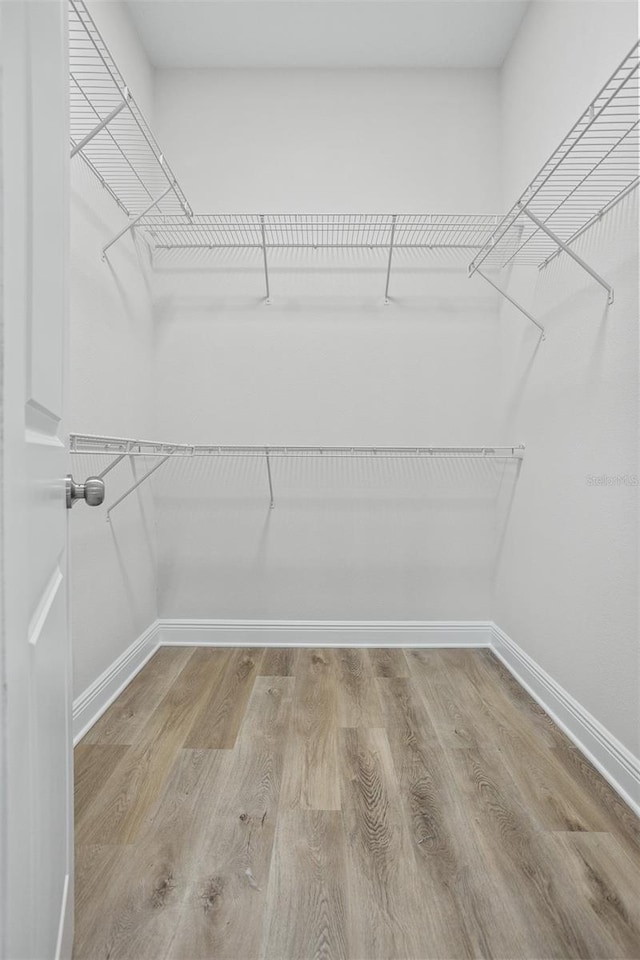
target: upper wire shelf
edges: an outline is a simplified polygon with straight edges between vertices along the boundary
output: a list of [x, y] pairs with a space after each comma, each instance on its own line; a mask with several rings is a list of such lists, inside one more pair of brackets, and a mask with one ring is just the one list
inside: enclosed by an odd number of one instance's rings
[[190, 214], [190, 208], [176, 178], [89, 13], [83, 0], [69, 0], [70, 121], [71, 156], [80, 155], [128, 218], [137, 217], [154, 207], [166, 214]]
[[614, 300], [612, 288], [571, 249], [574, 241], [639, 184], [640, 41], [631, 50], [485, 243], [470, 265], [469, 273], [481, 272], [480, 267], [500, 270], [514, 263], [534, 264], [542, 268], [564, 250], [608, 290], [610, 303]]
[[265, 463], [269, 494], [269, 507], [275, 506], [271, 463], [273, 459], [294, 458], [311, 460], [322, 459], [349, 459], [386, 460], [399, 459], [422, 460], [447, 458], [457, 460], [523, 460], [525, 445], [507, 446], [381, 446], [377, 447], [359, 446], [298, 446], [187, 444], [83, 434], [70, 434], [70, 453], [77, 455], [96, 455], [110, 457], [110, 462], [98, 475], [100, 480], [125, 458], [155, 458], [153, 465], [107, 508], [107, 520], [112, 511], [171, 458], [219, 457], [228, 458], [261, 458]]
[[389, 248], [392, 243], [395, 248], [480, 248], [500, 221], [500, 217], [491, 215], [431, 214], [228, 214], [195, 215], [190, 219], [183, 216], [165, 216], [154, 213], [146, 216], [141, 223], [154, 249], [249, 248], [263, 249], [294, 248]]

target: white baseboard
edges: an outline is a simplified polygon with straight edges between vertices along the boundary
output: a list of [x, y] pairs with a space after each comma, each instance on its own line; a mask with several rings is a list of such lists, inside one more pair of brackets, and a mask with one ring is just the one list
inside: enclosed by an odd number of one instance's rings
[[74, 701], [72, 716], [73, 738], [74, 745], [82, 738], [156, 651], [160, 643], [158, 628], [158, 621], [154, 621], [117, 659]]
[[525, 690], [531, 695], [638, 816], [640, 816], [640, 758], [636, 757], [594, 717], [512, 640], [507, 634], [493, 624], [491, 648]]
[[160, 619], [158, 623], [160, 642], [165, 645], [230, 646], [348, 646], [381, 647], [393, 646], [418, 647], [489, 647], [492, 635], [492, 624], [488, 621], [256, 621]]

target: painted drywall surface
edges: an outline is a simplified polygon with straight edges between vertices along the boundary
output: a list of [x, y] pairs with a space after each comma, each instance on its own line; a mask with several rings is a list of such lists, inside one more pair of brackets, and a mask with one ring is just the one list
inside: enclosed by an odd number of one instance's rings
[[[179, 269], [156, 273], [156, 406], [158, 435], [193, 442], [350, 445], [491, 444], [495, 433], [496, 311], [494, 296], [466, 280], [460, 260], [426, 269], [398, 260], [394, 303], [383, 305], [384, 261], [378, 254], [360, 257], [361, 266], [330, 267], [325, 256], [312, 253], [312, 267], [273, 265], [271, 306], [260, 302], [261, 269], [232, 271]], [[172, 462], [154, 478], [159, 528], [159, 607], [162, 617], [189, 617], [327, 619], [481, 619], [488, 616], [495, 530], [495, 505], [503, 464], [380, 462], [325, 463], [316, 458], [308, 462], [280, 461], [271, 463], [277, 505], [270, 511], [265, 461]]]
[[[194, 442], [350, 445], [480, 444], [495, 442], [496, 299], [490, 290], [466, 278], [467, 254], [396, 253], [389, 306], [383, 305], [387, 251], [315, 251], [270, 254], [271, 306], [264, 306], [260, 251], [158, 258], [155, 277], [157, 434]], [[165, 617], [336, 619], [481, 619], [488, 616], [495, 529], [494, 505], [503, 465], [323, 462], [273, 462], [276, 508], [270, 511], [264, 461], [171, 465], [154, 480], [159, 526], [159, 611]], [[375, 211], [496, 212], [498, 99], [496, 71], [250, 71], [159, 71], [155, 106], [159, 135], [195, 208], [234, 211]]]
[[498, 72], [493, 70], [159, 70], [156, 75], [156, 126], [159, 138], [194, 209], [200, 212], [453, 212], [498, 213]]
[[[151, 430], [153, 327], [149, 294], [142, 262], [130, 237], [125, 237], [111, 249], [108, 262], [101, 261], [102, 246], [124, 226], [124, 215], [78, 156], [71, 163], [71, 254], [69, 427], [71, 431], [112, 435], [148, 437]], [[71, 604], [74, 663], [74, 696], [78, 695], [146, 629], [156, 616], [156, 565], [151, 493], [142, 488], [114, 512], [111, 524], [105, 523], [106, 506], [90, 509], [79, 503], [69, 515], [70, 555], [72, 581]], [[134, 470], [141, 471], [143, 464], [124, 461], [106, 476], [108, 505], [133, 481]], [[104, 24], [98, 14], [118, 9], [119, 4], [91, 4], [99, 30], [110, 25], [109, 44], [124, 48], [133, 41], [126, 34], [126, 18], [116, 21], [120, 33], [114, 32], [112, 19]], [[100, 457], [72, 457], [73, 472], [78, 481], [101, 470], [109, 463]], [[132, 63], [140, 74], [141, 66], [135, 48]]]
[[[638, 475], [638, 248], [637, 197], [632, 195], [576, 243], [575, 250], [615, 286], [615, 304], [607, 309], [605, 291], [574, 264], [561, 256], [540, 274], [515, 272], [510, 289], [531, 304], [546, 327], [546, 341], [538, 346], [537, 331], [509, 306], [501, 312], [500, 340], [503, 363], [503, 436], [519, 435], [527, 442], [527, 452], [512, 504], [496, 575], [494, 619], [514, 640], [631, 750], [638, 752], [638, 489], [634, 484]], [[505, 182], [521, 190], [632, 45], [636, 32], [633, 5], [586, 3], [533, 4], [503, 72]]]

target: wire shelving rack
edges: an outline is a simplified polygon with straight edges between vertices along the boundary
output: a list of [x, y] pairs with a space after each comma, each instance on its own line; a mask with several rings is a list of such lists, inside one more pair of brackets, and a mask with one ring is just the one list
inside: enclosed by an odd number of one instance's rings
[[[122, 232], [124, 233], [152, 209], [188, 218], [191, 210], [182, 189], [89, 13], [83, 0], [69, 0], [70, 123], [71, 157], [78, 156], [86, 163], [130, 221]], [[122, 234], [118, 234], [105, 248], [109, 248]]]
[[500, 271], [515, 263], [535, 265], [542, 269], [561, 253], [573, 259], [606, 289], [609, 303], [613, 303], [613, 288], [573, 250], [574, 242], [639, 184], [640, 43], [636, 43], [488, 239], [469, 266], [470, 275], [478, 273], [491, 283], [542, 330], [541, 325], [523, 306], [515, 301], [493, 280], [484, 273], [485, 269]]
[[265, 476], [268, 482], [270, 508], [275, 506], [273, 481], [271, 463], [273, 459], [294, 458], [306, 460], [327, 459], [364, 459], [373, 461], [446, 459], [465, 460], [523, 460], [525, 445], [501, 446], [360, 446], [308, 446], [187, 444], [73, 433], [70, 437], [69, 450], [72, 455], [98, 455], [109, 459], [109, 464], [97, 475], [102, 479], [125, 458], [155, 458], [153, 465], [107, 508], [107, 521], [113, 509], [121, 503], [154, 473], [172, 458], [261, 458], [265, 464]]
[[191, 250], [256, 249], [262, 250], [267, 303], [270, 302], [269, 266], [268, 255], [270, 251], [289, 249], [382, 249], [387, 251], [387, 271], [384, 301], [389, 302], [389, 290], [393, 253], [398, 250], [462, 250], [479, 249], [502, 219], [495, 215], [433, 214], [218, 214], [183, 216], [166, 216], [151, 212], [140, 222], [150, 247], [156, 251]]

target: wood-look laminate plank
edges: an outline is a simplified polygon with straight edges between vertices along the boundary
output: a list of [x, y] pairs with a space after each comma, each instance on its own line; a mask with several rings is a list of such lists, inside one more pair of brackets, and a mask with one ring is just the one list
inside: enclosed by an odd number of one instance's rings
[[81, 743], [124, 744], [131, 744], [135, 739], [169, 690], [175, 680], [194, 652], [194, 647], [175, 647], [159, 648], [143, 668], [104, 713], [83, 739]]
[[284, 648], [266, 648], [264, 652], [260, 668], [260, 676], [293, 676], [295, 673], [295, 664], [297, 652], [296, 648], [290, 647]]
[[518, 905], [512, 902], [510, 891], [499, 875], [488, 874], [477, 842], [476, 823], [466, 812], [451, 769], [412, 680], [404, 678], [378, 680], [386, 715], [386, 729], [398, 781], [400, 796], [422, 884], [424, 902], [429, 905], [430, 957], [514, 957], [532, 955], [527, 940], [521, 936]]
[[379, 727], [383, 725], [383, 711], [371, 663], [366, 650], [359, 648], [343, 648], [333, 650], [336, 669], [337, 712], [335, 721], [339, 727]]
[[623, 845], [640, 856], [640, 820], [630, 809], [581, 752], [565, 738], [563, 742], [552, 750], [555, 760], [586, 793], [594, 803], [605, 818], [609, 832], [618, 837]]
[[260, 668], [263, 651], [257, 648], [231, 650], [225, 670], [218, 676], [218, 681], [210, 690], [209, 694], [196, 714], [185, 744], [186, 748], [227, 749], [233, 748], [255, 680]]
[[282, 809], [307, 809], [340, 810], [340, 791], [337, 770], [337, 683], [335, 662], [332, 649], [300, 649], [296, 665], [293, 710], [286, 754], [280, 802]]
[[640, 860], [629, 856], [616, 838], [607, 833], [590, 832], [576, 833], [556, 832], [545, 836], [544, 842], [552, 859], [563, 864], [563, 872], [572, 888], [576, 907], [582, 911], [582, 922], [587, 930], [596, 927], [606, 932], [610, 941], [609, 955], [634, 960], [640, 957]]
[[429, 907], [424, 901], [408, 830], [401, 812], [402, 808], [392, 757], [384, 729], [341, 729], [339, 739], [340, 771], [343, 815], [346, 841], [345, 869], [348, 892], [347, 905], [347, 939], [349, 956], [385, 960], [407, 960], [430, 957], [429, 924], [424, 920]]
[[[96, 849], [117, 851], [101, 863], [103, 878], [99, 896], [93, 895], [87, 904], [88, 869], [84, 868], [80, 881], [79, 894], [86, 904], [77, 916], [74, 955], [77, 960], [92, 957], [129, 958], [139, 960], [156, 960], [165, 955], [173, 940], [190, 887], [190, 879], [204, 839], [215, 832], [216, 789], [222, 775], [226, 754], [220, 751], [179, 750], [162, 795], [144, 825], [137, 843]], [[80, 860], [91, 858], [93, 847], [78, 846]]]
[[375, 677], [383, 677], [387, 678], [396, 677], [405, 677], [409, 676], [409, 669], [405, 655], [405, 651], [401, 648], [371, 648], [367, 650], [368, 657]]
[[88, 806], [96, 797], [117, 765], [127, 752], [129, 748], [123, 745], [109, 744], [90, 744], [82, 742], [74, 750], [74, 814], [76, 821], [80, 821], [83, 817]]
[[[181, 650], [186, 659], [181, 671], [168, 659], [170, 682], [153, 670], [162, 698], [140, 674], [140, 707], [132, 693], [103, 734], [108, 743], [83, 742], [77, 749], [76, 916], [75, 960], [287, 960], [333, 960], [446, 960], [638, 959], [639, 951], [640, 824], [605, 781], [527, 695], [522, 696], [487, 651], [389, 651], [389, 656], [357, 650], [297, 650], [293, 658], [259, 654], [236, 649]], [[215, 749], [187, 749], [194, 730], [204, 731]], [[108, 742], [115, 730], [128, 744]]]
[[342, 817], [339, 811], [294, 810], [279, 813], [277, 833], [269, 880], [261, 960], [347, 960], [347, 919], [346, 915], [345, 842]]
[[169, 955], [174, 960], [190, 960], [194, 957], [257, 958], [261, 947], [263, 918], [275, 830], [287, 729], [290, 718], [294, 680], [286, 677], [257, 678], [240, 734], [232, 751], [227, 751], [216, 787], [215, 828], [203, 835], [198, 851], [189, 870], [191, 883]]
[[456, 786], [476, 824], [476, 836], [483, 853], [486, 872], [499, 877], [511, 892], [509, 896], [522, 906], [518, 922], [521, 938], [521, 955], [532, 957], [573, 957], [585, 960], [611, 956], [609, 940], [597, 926], [585, 926], [583, 904], [576, 902], [575, 892], [568, 883], [562, 858], [552, 856], [550, 848], [542, 843], [540, 832], [534, 829], [507, 770], [503, 765], [497, 752], [486, 747], [479, 750], [451, 750], [448, 759], [455, 778]]
[[126, 845], [135, 841], [145, 819], [161, 792], [178, 750], [183, 747], [194, 720], [213, 687], [217, 686], [229, 655], [227, 650], [196, 649], [157, 708], [153, 713], [113, 772], [102, 791], [87, 808], [85, 815], [77, 824], [76, 839], [79, 844], [121, 843]]

